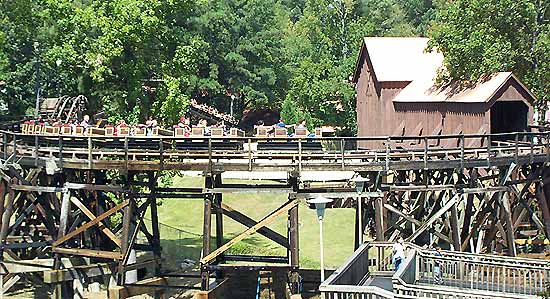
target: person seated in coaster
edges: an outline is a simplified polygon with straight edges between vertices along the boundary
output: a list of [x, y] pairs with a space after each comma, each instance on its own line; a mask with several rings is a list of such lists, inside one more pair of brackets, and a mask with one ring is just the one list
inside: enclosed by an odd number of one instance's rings
[[88, 115], [84, 115], [83, 118], [82, 123], [81, 121], [80, 126], [84, 127], [86, 129], [90, 127], [91, 127], [90, 120], [90, 116]]

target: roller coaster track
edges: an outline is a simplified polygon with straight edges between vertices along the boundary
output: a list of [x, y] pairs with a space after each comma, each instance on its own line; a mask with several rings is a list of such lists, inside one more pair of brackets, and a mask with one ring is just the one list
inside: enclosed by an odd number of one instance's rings
[[[519, 165], [550, 162], [550, 132], [530, 133], [523, 132], [487, 135], [453, 135], [401, 137], [266, 138], [232, 137], [130, 137], [26, 135], [2, 130], [1, 157], [16, 159], [24, 165], [44, 165], [51, 160], [62, 168], [90, 169], [149, 170], [245, 171], [378, 171], [425, 169], [439, 169], [506, 166], [512, 163]], [[368, 142], [380, 144], [380, 149], [363, 149], [357, 145]]]

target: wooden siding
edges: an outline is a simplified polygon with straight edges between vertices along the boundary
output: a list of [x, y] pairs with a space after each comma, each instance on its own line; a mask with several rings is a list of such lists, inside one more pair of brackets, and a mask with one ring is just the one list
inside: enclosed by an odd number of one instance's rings
[[[372, 136], [385, 136], [394, 135], [403, 123], [405, 127], [405, 135], [429, 135], [434, 133], [437, 128], [441, 126], [442, 130], [441, 134], [470, 134], [487, 133], [491, 132], [491, 106], [498, 101], [523, 101], [528, 108], [528, 121], [532, 121], [533, 107], [527, 99], [531, 99], [530, 95], [515, 79], [511, 78], [498, 90], [489, 102], [472, 102], [468, 103], [456, 102], [393, 102], [394, 97], [407, 86], [410, 82], [376, 82], [369, 59], [367, 55], [360, 55], [363, 62], [358, 64], [360, 70], [355, 74], [358, 75], [356, 86], [357, 128], [359, 137]], [[380, 148], [384, 145], [380, 142], [368, 144], [360, 141], [359, 147]], [[485, 128], [485, 132], [479, 130]], [[421, 132], [417, 130], [420, 126]]]

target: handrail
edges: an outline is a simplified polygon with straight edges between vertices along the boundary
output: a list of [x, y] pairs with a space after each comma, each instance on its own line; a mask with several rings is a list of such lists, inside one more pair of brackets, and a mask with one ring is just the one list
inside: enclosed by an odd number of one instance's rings
[[[545, 285], [550, 279], [550, 262], [524, 258], [514, 258], [489, 255], [483, 255], [459, 252], [440, 251], [441, 256], [435, 255], [435, 251], [429, 251], [411, 243], [405, 243], [404, 247], [408, 248], [407, 256], [398, 270], [392, 275], [393, 293], [393, 298], [433, 297], [442, 298], [454, 298], [459, 295], [468, 298], [505, 298], [509, 299], [522, 298], [536, 298], [537, 292], [543, 290]], [[360, 258], [360, 254], [368, 254], [373, 247], [390, 247], [394, 243], [384, 242], [365, 243], [326, 281], [321, 285], [320, 290], [328, 298], [346, 298], [367, 294], [366, 298], [374, 298], [373, 292], [379, 292], [383, 289], [377, 290], [364, 285], [343, 285], [335, 283], [337, 277], [341, 277], [342, 272], [353, 270]], [[435, 261], [439, 264], [443, 275], [444, 284], [435, 284], [432, 280]], [[368, 275], [377, 275], [375, 271]]]

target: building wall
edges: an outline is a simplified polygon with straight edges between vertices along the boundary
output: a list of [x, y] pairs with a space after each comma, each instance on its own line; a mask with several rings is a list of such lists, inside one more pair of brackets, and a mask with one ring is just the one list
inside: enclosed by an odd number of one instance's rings
[[[393, 103], [393, 98], [410, 82], [383, 82], [377, 83], [372, 74], [368, 58], [363, 56], [359, 74], [356, 85], [357, 101], [357, 117], [358, 137], [401, 135], [397, 130], [403, 122], [405, 129], [405, 134], [414, 136], [420, 133], [417, 129], [421, 122], [421, 135], [428, 135], [437, 134], [436, 129], [441, 126], [442, 130], [441, 134], [482, 134], [491, 132], [491, 119], [490, 108], [497, 101], [522, 101], [529, 107], [528, 123], [532, 120], [533, 109], [530, 103], [526, 100], [532, 98], [516, 81], [511, 78], [489, 102], [459, 103], [455, 102], [441, 103]], [[384, 148], [383, 142], [359, 142], [359, 147], [372, 148]], [[480, 140], [475, 142], [466, 140], [466, 145], [483, 145]]]

